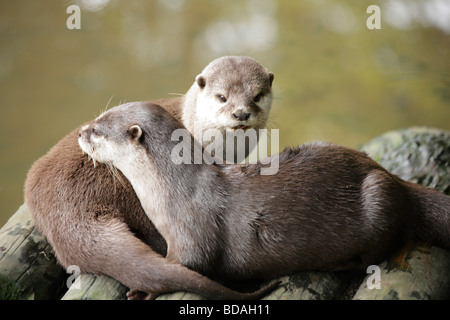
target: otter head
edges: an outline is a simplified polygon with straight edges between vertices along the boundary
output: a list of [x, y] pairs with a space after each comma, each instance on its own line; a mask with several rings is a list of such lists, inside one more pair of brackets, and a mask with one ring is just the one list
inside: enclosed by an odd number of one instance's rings
[[[138, 122], [134, 120], [140, 117], [131, 117], [129, 111], [134, 104], [132, 103], [115, 107], [103, 113], [97, 118], [91, 122], [85, 125], [80, 129], [78, 141], [81, 149], [91, 157], [95, 164], [97, 162], [109, 165], [115, 164], [135, 153], [134, 149], [139, 147], [138, 141], [142, 134], [141, 128]], [[140, 116], [144, 116], [141, 111]], [[138, 110], [132, 110], [135, 112]]]
[[[80, 129], [78, 141], [81, 148], [94, 161], [116, 167], [120, 170], [134, 162], [141, 162], [153, 158], [152, 153], [158, 156], [155, 158], [165, 158], [161, 155], [170, 155], [173, 145], [177, 142], [172, 142], [170, 138], [174, 130], [184, 128], [182, 124], [161, 107], [148, 102], [133, 102], [114, 107], [104, 112], [97, 118]], [[159, 159], [162, 161], [166, 159]]]
[[198, 87], [198, 91], [196, 106], [196, 119], [205, 128], [214, 128], [223, 131], [233, 129], [242, 129], [246, 130], [252, 128], [257, 129], [266, 127], [265, 126], [272, 102], [272, 84], [274, 77], [273, 73], [269, 72], [259, 63], [252, 58], [239, 56], [227, 56], [215, 60], [208, 65], [196, 78], [194, 85]]
[[[115, 166], [120, 169], [120, 163], [128, 164], [142, 156], [145, 149], [140, 142], [143, 135], [142, 129], [145, 122], [152, 124], [158, 123], [160, 117], [158, 113], [159, 106], [138, 102], [133, 102], [114, 107], [104, 112], [96, 119], [87, 124], [81, 128], [78, 134], [78, 142], [81, 148], [93, 161]], [[155, 129], [157, 133], [160, 131]]]

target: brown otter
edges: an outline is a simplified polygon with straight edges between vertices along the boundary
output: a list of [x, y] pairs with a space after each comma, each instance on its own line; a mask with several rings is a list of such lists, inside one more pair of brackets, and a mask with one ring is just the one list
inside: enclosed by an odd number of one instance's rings
[[131, 183], [145, 211], [168, 244], [168, 258], [214, 278], [257, 278], [266, 279], [303, 270], [333, 270], [360, 267], [366, 269], [368, 265], [380, 262], [407, 240], [417, 238], [433, 242], [450, 249], [450, 197], [422, 186], [404, 181], [391, 174], [363, 153], [345, 147], [324, 143], [313, 143], [286, 150], [279, 154], [279, 169], [276, 175], [260, 175], [261, 164], [222, 166], [202, 164], [173, 164], [170, 154], [177, 142], [171, 141], [172, 132], [184, 126], [162, 108], [144, 103], [132, 103], [111, 108], [80, 131], [79, 144], [93, 159], [119, 169]]
[[[156, 288], [152, 286], [150, 270], [162, 270], [163, 261], [139, 240], [143, 241], [160, 255], [165, 256], [167, 248], [166, 243], [143, 211], [133, 189], [119, 171], [116, 175], [120, 179], [115, 179], [108, 168], [102, 164], [95, 166], [80, 149], [77, 142], [79, 127], [65, 137], [45, 155], [36, 161], [29, 170], [25, 184], [25, 201], [30, 209], [37, 227], [45, 235], [52, 246], [59, 262], [65, 267], [74, 264], [79, 266], [83, 272], [110, 275], [130, 288], [157, 293], [166, 290], [178, 290], [171, 281]], [[253, 82], [240, 84], [250, 89], [256, 83], [259, 87], [266, 82], [265, 94], [270, 94], [270, 86], [274, 77], [270, 72], [261, 73], [264, 68], [251, 58], [241, 57], [224, 57], [212, 62], [210, 66], [222, 66], [216, 71], [214, 78], [219, 78], [229, 70], [227, 63], [239, 66], [236, 72], [246, 73], [241, 78], [249, 81], [253, 73]], [[184, 96], [170, 99], [158, 100], [159, 104], [181, 120], [183, 111], [187, 108], [191, 110], [187, 115], [195, 116], [197, 105], [191, 107]], [[255, 106], [251, 111], [254, 118], [265, 117], [269, 111], [267, 107], [258, 110]], [[188, 272], [181, 266], [169, 265], [167, 273]], [[213, 292], [203, 292], [204, 284], [194, 291], [212, 298]], [[239, 99], [240, 92], [229, 90], [230, 94], [229, 99]], [[206, 67], [205, 83], [213, 74]], [[231, 118], [233, 107], [221, 113], [230, 112]], [[230, 86], [240, 85], [233, 81]], [[260, 120], [258, 125], [263, 125], [264, 121]], [[198, 86], [197, 80], [192, 87]], [[178, 279], [176, 273], [172, 279]], [[195, 280], [189, 287], [195, 286]], [[199, 275], [192, 275], [194, 280]], [[257, 79], [263, 75], [264, 79]], [[253, 297], [248, 295], [241, 297]], [[130, 266], [134, 263], [136, 267]]]
[[[138, 291], [149, 293], [148, 298], [154, 298], [160, 294], [184, 290], [194, 292], [211, 299], [253, 299], [261, 297], [277, 284], [270, 284], [253, 293], [241, 293], [230, 290], [215, 282], [163, 257], [166, 251], [166, 244], [142, 210], [134, 192], [126, 179], [117, 180], [105, 166], [99, 164], [94, 168], [92, 161], [82, 154], [77, 143], [78, 132], [72, 132], [46, 154], [34, 167], [40, 174], [29, 175], [26, 187], [28, 198], [27, 204], [31, 208], [36, 225], [47, 237], [55, 252], [57, 259], [63, 266], [78, 265], [83, 272], [109, 275], [131, 289], [128, 298], [142, 298]], [[56, 156], [63, 165], [55, 166], [54, 160]]]

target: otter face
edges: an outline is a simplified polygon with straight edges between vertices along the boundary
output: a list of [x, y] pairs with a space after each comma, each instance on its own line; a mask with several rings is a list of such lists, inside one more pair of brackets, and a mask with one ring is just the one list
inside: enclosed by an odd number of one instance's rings
[[257, 129], [266, 127], [265, 126], [272, 102], [272, 95], [271, 88], [274, 77], [273, 73], [269, 72], [253, 59], [245, 57], [225, 57], [214, 61], [209, 65], [205, 69], [201, 74], [196, 77], [196, 81], [194, 85], [198, 85], [199, 93], [197, 97], [196, 114], [197, 121], [205, 128], [214, 128], [222, 131], [240, 129], [246, 130], [252, 128]]
[[108, 159], [104, 159], [104, 158], [100, 156], [106, 153], [98, 151], [104, 149], [104, 144], [105, 136], [100, 133], [102, 132], [95, 128], [94, 123], [92, 123], [87, 125], [83, 126], [79, 132], [78, 138], [78, 142], [82, 150], [86, 153], [93, 159], [95, 167], [96, 161], [103, 163], [106, 163]]
[[82, 127], [79, 132], [78, 142], [82, 150], [93, 160], [95, 165], [96, 161], [100, 163], [111, 165], [123, 162], [130, 162], [130, 155], [136, 154], [136, 149], [139, 145], [138, 141], [142, 134], [141, 128], [137, 125], [128, 125], [117, 122], [118, 116], [110, 116], [117, 113], [116, 107], [104, 113], [90, 123]]

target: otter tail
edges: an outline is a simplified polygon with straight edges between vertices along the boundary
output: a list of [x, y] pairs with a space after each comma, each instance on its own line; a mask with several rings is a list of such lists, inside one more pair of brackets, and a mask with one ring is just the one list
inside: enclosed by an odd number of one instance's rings
[[415, 217], [413, 226], [415, 235], [424, 241], [431, 242], [441, 247], [450, 249], [450, 196], [444, 194], [436, 190], [412, 183], [406, 182], [409, 192], [412, 204], [412, 211]]
[[[131, 289], [128, 295], [129, 298], [143, 298], [152, 299], [162, 294], [183, 291], [195, 293], [209, 299], [246, 300], [261, 298], [276, 287], [279, 283], [275, 282], [269, 284], [256, 291], [248, 293], [243, 293], [232, 290], [178, 263], [170, 261], [157, 253], [135, 236], [122, 221], [114, 219], [101, 219], [89, 221], [89, 227], [85, 229], [85, 237], [89, 232], [93, 233], [88, 238], [93, 240], [79, 248], [73, 244], [77, 242], [65, 239], [67, 248], [61, 252], [61, 250], [55, 250], [59, 260], [64, 265], [77, 264], [84, 273], [105, 274], [112, 277]], [[58, 245], [53, 248], [58, 249]]]

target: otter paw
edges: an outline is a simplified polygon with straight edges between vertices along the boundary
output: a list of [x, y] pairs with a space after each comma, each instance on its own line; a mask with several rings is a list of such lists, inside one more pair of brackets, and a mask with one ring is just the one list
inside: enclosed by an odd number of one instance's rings
[[128, 291], [126, 295], [128, 300], [154, 300], [158, 295], [153, 293], [145, 292], [138, 290], [133, 289], [129, 291]]

